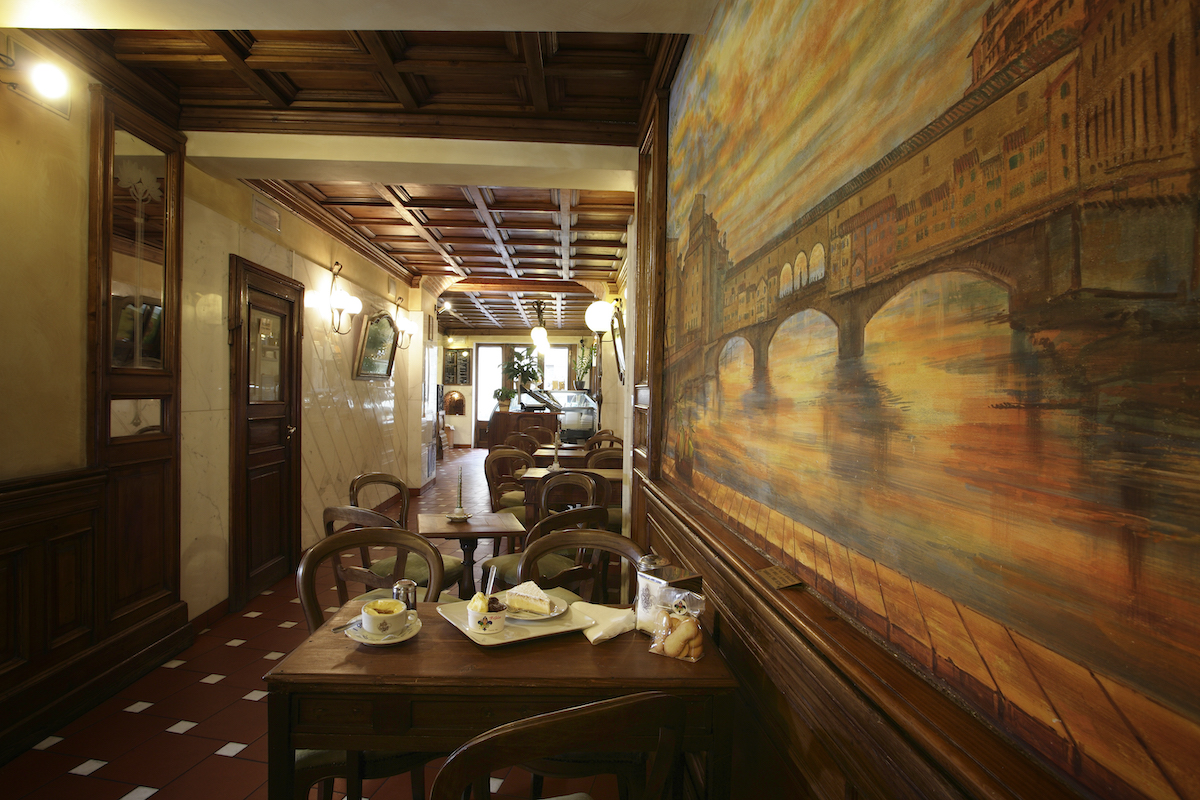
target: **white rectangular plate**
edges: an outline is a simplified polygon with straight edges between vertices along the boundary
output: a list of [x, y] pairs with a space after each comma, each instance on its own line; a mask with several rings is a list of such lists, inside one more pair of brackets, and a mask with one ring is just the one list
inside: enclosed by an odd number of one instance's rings
[[467, 616], [468, 601], [444, 604], [437, 607], [439, 614], [477, 644], [484, 646], [497, 646], [525, 640], [538, 638], [581, 630], [595, 624], [594, 619], [571, 607], [562, 615], [539, 622], [525, 622], [518, 624], [506, 624], [504, 630], [494, 634], [484, 634], [473, 631], [468, 625]]

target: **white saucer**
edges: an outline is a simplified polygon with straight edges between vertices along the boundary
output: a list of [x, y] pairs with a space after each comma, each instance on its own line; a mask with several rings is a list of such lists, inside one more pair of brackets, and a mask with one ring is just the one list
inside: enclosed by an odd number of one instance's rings
[[465, 513], [462, 515], [456, 515], [452, 513], [448, 513], [444, 515], [449, 522], [464, 522], [468, 520], [473, 516], [469, 513]]
[[399, 633], [379, 635], [366, 632], [361, 626], [361, 617], [344, 630], [345, 635], [358, 643], [370, 646], [391, 646], [405, 641], [413, 637], [421, 630], [422, 624], [419, 618], [403, 628]]

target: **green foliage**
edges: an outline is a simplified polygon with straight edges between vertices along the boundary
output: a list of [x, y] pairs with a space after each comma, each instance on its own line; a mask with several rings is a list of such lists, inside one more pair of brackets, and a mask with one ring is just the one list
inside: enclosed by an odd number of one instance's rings
[[591, 368], [595, 349], [594, 344], [587, 344], [584, 339], [581, 339], [575, 366], [575, 380], [582, 383]]
[[539, 367], [536, 353], [532, 348], [528, 350], [516, 350], [511, 360], [504, 362], [503, 367], [503, 373], [505, 377], [516, 381], [519, 388], [529, 384], [537, 384], [541, 379], [541, 371]]

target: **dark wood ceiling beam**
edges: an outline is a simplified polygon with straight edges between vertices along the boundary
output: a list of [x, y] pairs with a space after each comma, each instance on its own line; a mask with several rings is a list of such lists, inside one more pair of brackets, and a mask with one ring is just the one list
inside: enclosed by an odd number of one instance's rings
[[325, 108], [282, 109], [203, 107], [188, 106], [180, 111], [179, 128], [189, 130], [266, 133], [289, 133], [378, 136], [402, 136], [512, 141], [631, 146], [637, 144], [636, 125], [628, 122], [603, 120], [538, 118], [517, 115], [499, 116], [462, 115], [447, 113], [398, 114], [395, 110], [350, 110], [331, 107]]
[[465, 272], [450, 252], [446, 250], [426, 228], [420, 219], [407, 207], [393, 188], [380, 183], [370, 183], [371, 187], [383, 198], [392, 204], [395, 209], [416, 229], [421, 236], [455, 273], [461, 276], [466, 276]]
[[486, 226], [488, 234], [493, 241], [496, 252], [501, 258], [509, 273], [513, 277], [519, 277], [519, 273], [508, 251], [508, 247], [496, 225], [494, 217], [478, 186], [467, 186], [462, 189], [472, 202], [477, 210], [478, 215]]
[[286, 182], [266, 180], [245, 180], [244, 183], [288, 209], [310, 224], [341, 242], [394, 277], [409, 285], [413, 285], [420, 275], [384, 253], [356, 230], [331, 216], [313, 200]]
[[532, 104], [536, 113], [541, 114], [549, 114], [549, 106], [547, 94], [546, 77], [544, 73], [544, 60], [540, 36], [535, 32], [521, 33], [521, 38], [525, 53], [525, 62], [527, 70], [526, 78]]
[[572, 256], [571, 243], [572, 214], [571, 210], [573, 198], [571, 189], [560, 189], [559, 194], [560, 252], [561, 257], [562, 279], [567, 280], [571, 279]]
[[419, 109], [419, 104], [400, 74], [396, 70], [393, 60], [379, 32], [365, 30], [356, 32], [364, 46], [375, 61], [379, 76], [395, 99], [399, 101], [406, 110], [413, 111]]
[[227, 66], [226, 60], [221, 55], [186, 53], [123, 53], [119, 52], [114, 55], [121, 63], [141, 69], [168, 69], [172, 70], [203, 69], [207, 70], [223, 68]]
[[564, 281], [553, 279], [541, 279], [526, 277], [515, 279], [507, 277], [498, 277], [492, 278], [472, 275], [453, 285], [455, 290], [470, 291], [480, 294], [507, 294], [513, 292], [537, 292], [582, 295], [592, 296], [591, 291], [574, 281]]
[[248, 53], [244, 51], [236, 35], [229, 31], [195, 31], [196, 35], [210, 47], [223, 57], [232, 70], [244, 83], [270, 103], [274, 108], [288, 108], [294, 96], [294, 91], [287, 95], [281, 90], [281, 79], [268, 77], [268, 73], [261, 73], [247, 65], [245, 58]]

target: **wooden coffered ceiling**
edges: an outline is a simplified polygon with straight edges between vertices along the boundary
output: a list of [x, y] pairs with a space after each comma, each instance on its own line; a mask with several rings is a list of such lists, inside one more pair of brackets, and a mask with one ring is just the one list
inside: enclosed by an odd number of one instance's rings
[[616, 273], [626, 255], [626, 234], [634, 212], [634, 196], [631, 192], [472, 186], [392, 184], [360, 182], [249, 180], [245, 182], [341, 237], [386, 259], [388, 272], [411, 281], [416, 277], [443, 278], [451, 284], [441, 295], [452, 304], [440, 317], [442, 328], [528, 328], [537, 323], [534, 302], [542, 299], [547, 329], [585, 330], [583, 314], [590, 301], [616, 289]]
[[244, 30], [41, 30], [28, 32], [47, 43], [85, 58], [90, 71], [182, 130], [356, 134], [578, 143], [636, 146], [639, 123], [647, 117], [656, 88], [664, 87], [678, 59], [685, 36], [662, 33], [344, 30], [324, 31]]
[[[30, 34], [179, 130], [269, 134], [316, 134], [463, 139], [637, 147], [660, 90], [669, 85], [687, 36], [669, 33], [356, 30], [28, 30]], [[547, 327], [583, 330], [583, 310], [596, 296], [615, 289], [616, 273], [626, 255], [626, 232], [634, 212], [634, 193], [565, 187], [543, 189], [482, 185], [436, 185], [378, 180], [238, 175], [249, 185], [341, 240], [391, 274], [414, 285], [423, 277], [458, 281], [443, 294], [452, 306], [438, 317], [444, 329], [528, 328], [537, 321], [534, 302], [542, 299]]]

